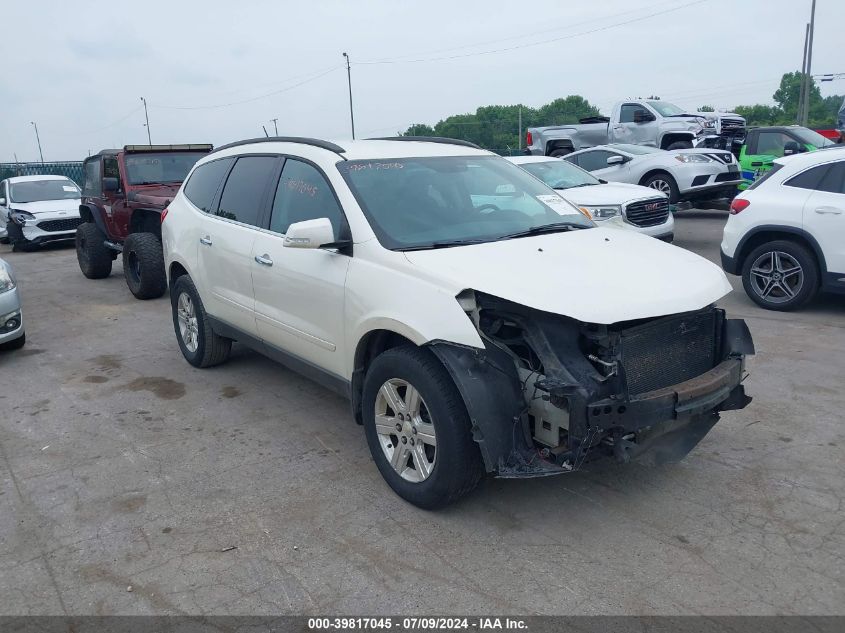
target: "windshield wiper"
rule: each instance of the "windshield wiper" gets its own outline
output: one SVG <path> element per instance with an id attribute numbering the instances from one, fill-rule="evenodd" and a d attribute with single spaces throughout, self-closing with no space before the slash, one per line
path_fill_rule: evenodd
<path id="1" fill-rule="evenodd" d="M 594 186 L 599 184 L 600 183 L 595 183 L 585 182 L 587 183 L 582 183 L 568 187 L 571 188 L 575 188 L 589 186 Z"/>
<path id="2" fill-rule="evenodd" d="M 403 252 L 436 249 L 484 243 L 490 240 L 471 239 L 473 240 L 458 240 L 440 241 L 419 245 L 395 249 Z"/>
<path id="3" fill-rule="evenodd" d="M 558 222 L 556 223 L 533 227 L 526 230 L 505 235 L 498 238 L 501 240 L 511 239 L 531 236 L 549 233 L 561 232 L 579 229 L 590 228 L 589 226 L 574 222 Z"/>

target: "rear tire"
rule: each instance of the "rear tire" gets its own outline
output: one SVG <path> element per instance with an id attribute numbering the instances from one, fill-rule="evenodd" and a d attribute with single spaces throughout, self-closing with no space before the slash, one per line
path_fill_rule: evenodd
<path id="1" fill-rule="evenodd" d="M 667 151 L 688 149 L 692 149 L 694 144 L 690 141 L 677 141 L 672 143 L 667 147 Z"/>
<path id="2" fill-rule="evenodd" d="M 86 222 L 77 227 L 75 240 L 77 257 L 80 269 L 86 278 L 93 279 L 99 279 L 107 277 L 111 274 L 113 258 L 111 250 L 105 246 L 105 236 L 93 222 Z"/>
<path id="3" fill-rule="evenodd" d="M 819 287 L 819 278 L 817 262 L 812 252 L 800 244 L 787 240 L 778 240 L 759 245 L 744 260 L 742 271 L 743 286 L 748 296 L 756 303 L 766 309 L 777 311 L 790 311 L 802 307 L 816 295 Z"/>
<path id="4" fill-rule="evenodd" d="M 574 150 L 568 149 L 556 149 L 549 153 L 549 157 L 556 157 L 560 158 L 569 154 Z"/>
<path id="5" fill-rule="evenodd" d="M 676 181 L 671 175 L 665 172 L 661 172 L 652 175 L 642 181 L 641 185 L 655 189 L 668 195 L 670 204 L 676 204 L 680 197 L 679 189 Z"/>
<path id="6" fill-rule="evenodd" d="M 421 508 L 434 509 L 450 504 L 472 491 L 482 480 L 484 469 L 479 447 L 473 440 L 468 412 L 456 386 L 443 365 L 430 351 L 412 346 L 391 348 L 374 359 L 365 376 L 362 401 L 363 421 L 367 441 L 375 463 L 387 483 L 400 497 Z M 398 411 L 388 404 L 384 389 L 388 384 L 393 385 L 394 392 L 406 409 Z M 412 398 L 407 394 L 413 389 L 418 396 Z"/>
<path id="7" fill-rule="evenodd" d="M 122 255 L 124 275 L 129 289 L 136 298 L 144 300 L 157 298 L 165 294 L 167 283 L 164 265 L 162 245 L 157 236 L 151 233 L 132 233 L 126 239 Z"/>
<path id="8" fill-rule="evenodd" d="M 232 340 L 218 335 L 213 330 L 201 299 L 195 286 L 188 275 L 182 275 L 174 282 L 171 293 L 171 303 L 173 323 L 178 343 L 185 359 L 192 365 L 199 368 L 205 368 L 220 364 L 226 361 L 230 355 Z"/>
<path id="9" fill-rule="evenodd" d="M 0 351 L 10 351 L 20 349 L 25 345 L 26 339 L 25 332 L 20 337 L 14 340 L 5 343 L 0 345 Z"/>

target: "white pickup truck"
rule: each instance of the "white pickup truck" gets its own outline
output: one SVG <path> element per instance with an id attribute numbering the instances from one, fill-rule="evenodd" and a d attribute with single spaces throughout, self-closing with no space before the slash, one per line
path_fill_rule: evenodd
<path id="1" fill-rule="evenodd" d="M 703 147 L 722 149 L 732 151 L 744 141 L 746 126 L 745 119 L 737 114 L 717 112 L 689 113 L 675 105 L 662 100 L 630 100 L 617 103 L 613 108 L 611 117 L 593 117 L 581 120 L 580 124 L 528 128 L 526 136 L 527 154 L 559 157 L 583 149 L 611 143 L 620 143 L 646 145 L 670 150 Z"/>

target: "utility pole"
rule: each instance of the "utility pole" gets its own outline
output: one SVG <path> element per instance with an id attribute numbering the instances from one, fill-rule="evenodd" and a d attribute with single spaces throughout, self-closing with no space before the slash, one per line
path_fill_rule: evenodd
<path id="1" fill-rule="evenodd" d="M 150 146 L 152 145 L 151 140 L 151 136 L 149 123 L 147 107 L 147 103 L 144 97 L 139 97 L 143 103 L 145 112 L 145 122 L 146 120 L 145 126 L 147 130 L 148 136 L 148 143 Z"/>
<path id="2" fill-rule="evenodd" d="M 270 120 L 274 123 L 275 136 L 278 137 L 277 118 L 274 118 Z"/>
<path id="3" fill-rule="evenodd" d="M 31 123 L 34 127 L 38 146 L 40 158 L 42 165 L 44 161 L 42 149 L 40 141 L 40 137 L 38 131 L 37 124 L 33 121 L 31 121 Z"/>
<path id="4" fill-rule="evenodd" d="M 348 81 L 349 96 L 350 112 L 352 139 L 355 139 L 354 117 L 353 108 L 352 92 L 351 83 L 351 70 L 350 59 L 347 53 L 343 51 L 343 56 L 346 60 L 347 67 Z"/>
<path id="5" fill-rule="evenodd" d="M 812 0 L 811 13 L 807 53 L 806 79 L 804 87 L 803 110 L 801 124 L 806 127 L 808 123 L 810 106 L 810 98 L 812 82 L 812 59 L 816 2 L 816 0 Z"/>
<path id="6" fill-rule="evenodd" d="M 803 119 L 804 103 L 804 94 L 805 84 L 807 80 L 807 72 L 806 68 L 807 64 L 807 56 L 810 26 L 807 22 L 805 33 L 805 38 L 802 62 L 801 79 L 799 91 L 799 97 L 796 123 L 800 124 Z"/>
<path id="7" fill-rule="evenodd" d="M 518 146 L 520 154 L 522 151 L 522 107 L 520 104 L 518 112 L 519 130 L 518 134 L 519 140 L 519 144 Z"/>

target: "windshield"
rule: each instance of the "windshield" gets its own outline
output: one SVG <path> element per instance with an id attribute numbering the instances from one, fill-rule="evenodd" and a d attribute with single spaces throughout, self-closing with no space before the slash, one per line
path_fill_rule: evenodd
<path id="1" fill-rule="evenodd" d="M 804 128 L 801 128 L 792 130 L 792 134 L 798 138 L 802 143 L 820 148 L 835 145 L 833 141 L 812 130 Z"/>
<path id="2" fill-rule="evenodd" d="M 163 153 L 150 153 L 126 154 L 124 160 L 127 178 L 130 185 L 151 184 L 181 183 L 196 162 L 207 154 L 203 152 L 165 152 Z"/>
<path id="3" fill-rule="evenodd" d="M 566 189 L 574 187 L 600 184 L 598 179 L 582 169 L 564 160 L 549 160 L 551 161 L 516 163 L 521 167 L 554 189 Z"/>
<path id="4" fill-rule="evenodd" d="M 663 101 L 647 101 L 646 103 L 664 117 L 668 117 L 686 114 L 686 111 L 671 103 Z"/>
<path id="5" fill-rule="evenodd" d="M 655 147 L 642 145 L 624 144 L 612 144 L 608 146 L 627 153 L 635 155 L 642 155 L 656 153 L 661 153 L 666 151 Z"/>
<path id="6" fill-rule="evenodd" d="M 49 180 L 40 180 L 16 182 L 10 182 L 10 202 L 25 203 L 52 200 L 75 199 L 80 198 L 80 189 L 74 182 L 68 179 L 53 179 Z"/>
<path id="7" fill-rule="evenodd" d="M 473 156 L 463 157 L 442 156 L 436 157 L 343 161 L 337 166 L 359 203 L 381 244 L 389 249 L 429 248 L 500 240 L 514 234 L 563 224 L 583 228 L 594 226 L 592 222 L 556 193 L 512 163 L 495 156 Z"/>

